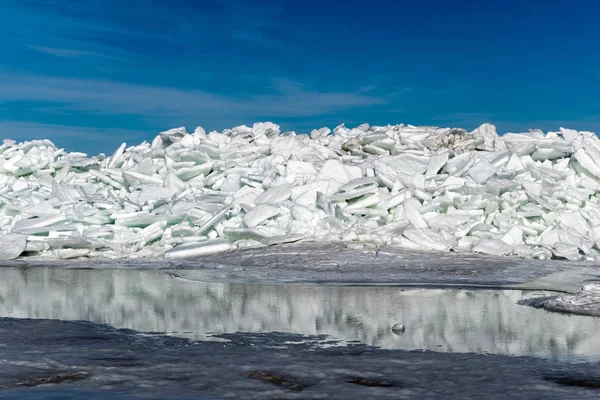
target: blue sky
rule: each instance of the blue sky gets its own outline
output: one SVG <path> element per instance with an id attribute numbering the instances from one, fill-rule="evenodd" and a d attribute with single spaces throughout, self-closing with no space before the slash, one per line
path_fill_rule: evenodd
<path id="1" fill-rule="evenodd" d="M 227 0 L 3 0 L 0 4 L 0 135 L 20 141 L 47 137 L 61 147 L 93 154 L 113 151 L 123 140 L 132 145 L 153 138 L 159 131 L 178 126 L 202 126 L 212 131 L 268 119 L 300 134 L 322 126 L 401 123 L 473 128 L 484 122 L 494 122 L 501 132 L 540 128 L 548 131 L 563 126 L 600 132 L 600 23 L 600 2 L 593 0 L 466 1 L 436 0 L 405 1 Z"/>

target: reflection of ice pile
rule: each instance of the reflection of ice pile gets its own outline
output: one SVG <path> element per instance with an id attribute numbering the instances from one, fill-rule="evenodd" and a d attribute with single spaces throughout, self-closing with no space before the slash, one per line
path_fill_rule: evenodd
<path id="1" fill-rule="evenodd" d="M 151 142 L 126 148 L 124 143 L 111 157 L 65 152 L 46 140 L 17 144 L 7 139 L 0 148 L 0 229 L 0 258 L 13 258 L 22 254 L 49 254 L 62 258 L 102 255 L 112 257 L 165 255 L 172 257 L 202 254 L 238 247 L 267 245 L 297 241 L 356 240 L 424 249 L 470 251 L 497 255 L 516 254 L 526 257 L 558 257 L 572 259 L 600 257 L 600 214 L 598 193 L 600 188 L 600 140 L 592 133 L 563 129 L 545 134 L 539 131 L 498 136 L 495 127 L 486 123 L 469 134 L 465 130 L 407 126 L 359 127 L 314 130 L 310 135 L 280 134 L 279 127 L 271 123 L 257 123 L 251 128 L 245 126 L 207 134 L 199 127 L 190 135 L 182 128 L 163 132 Z"/>
<path id="2" fill-rule="evenodd" d="M 88 320 L 141 331 L 165 332 L 188 337 L 202 337 L 205 332 L 288 332 L 304 334 L 326 334 L 335 339 L 354 340 L 387 348 L 418 349 L 457 352 L 486 352 L 508 354 L 564 357 L 589 357 L 597 359 L 600 355 L 599 319 L 550 313 L 516 304 L 527 294 L 520 291 L 472 291 L 423 289 L 403 290 L 391 287 L 347 287 L 227 284 L 194 282 L 182 279 L 171 279 L 167 274 L 156 271 L 116 270 L 85 270 L 54 268 L 2 268 L 0 272 L 0 317 L 47 318 L 66 320 Z M 402 335 L 393 332 L 393 326 L 400 321 L 406 327 Z"/>

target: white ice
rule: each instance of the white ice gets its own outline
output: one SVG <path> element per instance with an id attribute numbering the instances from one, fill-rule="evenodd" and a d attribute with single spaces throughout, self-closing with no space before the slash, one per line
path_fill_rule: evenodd
<path id="1" fill-rule="evenodd" d="M 312 131 L 309 136 L 290 132 L 281 135 L 279 125 L 268 122 L 208 133 L 200 126 L 190 134 L 182 127 L 160 133 L 154 140 L 134 146 L 121 145 L 113 154 L 89 157 L 81 153 L 67 153 L 46 139 L 20 143 L 6 139 L 0 147 L 0 260 L 39 255 L 60 258 L 95 257 L 186 257 L 232 249 L 296 242 L 357 241 L 419 249 L 578 260 L 600 260 L 600 141 L 595 134 L 560 128 L 558 132 L 531 131 L 521 134 L 498 135 L 494 126 L 486 123 L 470 133 L 460 129 L 397 125 L 324 128 Z"/>

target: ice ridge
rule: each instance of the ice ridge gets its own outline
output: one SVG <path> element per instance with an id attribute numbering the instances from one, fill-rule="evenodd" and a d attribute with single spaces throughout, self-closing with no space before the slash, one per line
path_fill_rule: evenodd
<path id="1" fill-rule="evenodd" d="M 151 141 L 128 147 L 124 143 L 111 156 L 67 152 L 45 139 L 19 143 L 6 138 L 0 148 L 0 259 L 45 255 L 64 259 L 83 257 L 186 257 L 244 247 L 264 246 L 304 241 L 358 241 L 416 249 L 466 252 L 527 257 L 600 260 L 600 141 L 594 133 L 566 129 L 545 133 L 535 130 L 519 134 L 498 135 L 493 125 L 485 124 L 471 132 L 460 129 L 399 125 L 322 128 L 305 135 L 281 131 L 278 125 L 266 122 L 207 134 L 201 126 L 189 134 L 184 127 L 162 132 Z"/>

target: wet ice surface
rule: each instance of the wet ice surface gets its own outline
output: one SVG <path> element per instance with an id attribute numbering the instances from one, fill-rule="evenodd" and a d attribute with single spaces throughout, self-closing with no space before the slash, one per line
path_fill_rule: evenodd
<path id="1" fill-rule="evenodd" d="M 265 285 L 224 283 L 206 283 L 181 279 L 167 272 L 153 270 L 82 270 L 50 268 L 1 268 L 0 273 L 0 317 L 31 318 L 70 320 L 86 320 L 144 332 L 154 332 L 195 339 L 207 339 L 208 333 L 261 332 L 285 332 L 308 335 L 325 334 L 333 340 L 355 341 L 384 348 L 409 350 L 422 349 L 444 352 L 472 352 L 545 357 L 557 360 L 600 360 L 600 319 L 552 313 L 516 304 L 519 300 L 549 295 L 547 292 L 511 290 L 404 289 L 396 287 L 316 286 Z M 405 332 L 392 331 L 392 327 L 399 322 L 405 326 Z"/>
<path id="2" fill-rule="evenodd" d="M 515 256 L 503 257 L 458 253 L 408 250 L 389 245 L 379 246 L 363 243 L 310 243 L 306 244 L 281 245 L 255 249 L 243 249 L 179 260 L 159 259 L 127 259 L 111 260 L 101 259 L 57 260 L 45 257 L 32 257 L 22 260 L 0 261 L 0 266 L 21 266 L 25 267 L 50 266 L 65 268 L 110 269 L 153 269 L 170 270 L 182 278 L 207 282 L 213 282 L 322 284 L 335 285 L 379 285 L 456 286 L 500 287 L 526 289 L 555 290 L 574 293 L 579 291 L 585 282 L 600 281 L 600 270 L 596 263 L 552 260 L 539 260 L 523 259 Z"/>
<path id="3" fill-rule="evenodd" d="M 600 395 L 598 318 L 562 314 L 516 305 L 519 300 L 546 295 L 541 289 L 578 292 L 584 283 L 598 281 L 598 268 L 594 264 L 458 254 L 426 253 L 358 244 L 299 245 L 237 251 L 186 260 L 102 260 L 52 261 L 43 258 L 3 262 L 0 271 L 0 316 L 35 319 L 0 319 L 0 399 L 42 398 L 71 399 L 138 398 L 316 398 L 589 398 Z M 224 332 L 219 342 L 204 341 L 206 332 Z M 89 320 L 135 331 L 117 331 L 113 327 L 85 322 L 69 322 L 56 320 Z M 408 289 L 413 285 L 452 288 L 456 290 Z M 459 290 L 455 289 L 488 286 L 502 290 Z M 390 328 L 400 322 L 406 329 L 398 335 Z M 534 289 L 538 291 L 511 291 L 507 288 Z M 545 358 L 514 357 L 505 354 L 525 355 Z M 434 351 L 406 352 L 414 348 Z"/>
<path id="4" fill-rule="evenodd" d="M 226 334 L 227 343 L 197 342 L 175 337 L 140 335 L 133 331 L 116 330 L 111 327 L 84 322 L 68 322 L 52 320 L 0 319 L 0 333 L 2 340 L 0 351 L 0 399 L 40 398 L 80 399 L 97 398 L 187 398 L 306 399 L 329 398 L 339 399 L 458 398 L 539 398 L 549 399 L 590 398 L 599 396 L 600 375 L 596 364 L 568 364 L 533 358 L 508 356 L 384 350 L 362 345 L 326 348 L 313 345 L 324 338 L 281 334 Z M 67 376 L 62 382 L 36 387 L 36 382 L 52 381 Z"/>

